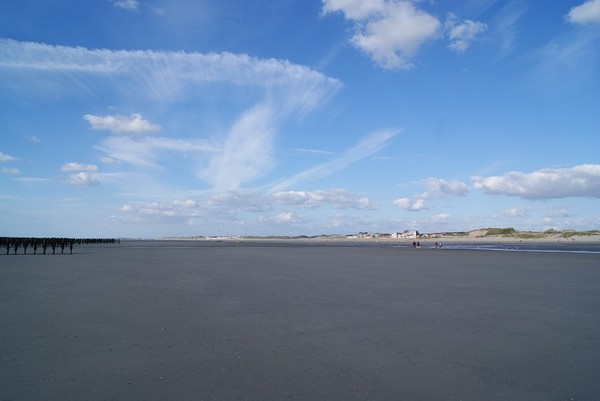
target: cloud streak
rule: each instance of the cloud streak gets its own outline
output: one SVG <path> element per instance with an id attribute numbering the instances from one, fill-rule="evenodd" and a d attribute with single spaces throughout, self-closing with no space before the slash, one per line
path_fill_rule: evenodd
<path id="1" fill-rule="evenodd" d="M 372 133 L 363 138 L 354 146 L 346 151 L 340 156 L 330 161 L 311 168 L 285 179 L 271 186 L 270 193 L 282 191 L 303 182 L 311 181 L 325 177 L 342 170 L 354 163 L 365 158 L 373 155 L 387 146 L 392 138 L 401 132 L 397 130 L 385 130 Z"/>

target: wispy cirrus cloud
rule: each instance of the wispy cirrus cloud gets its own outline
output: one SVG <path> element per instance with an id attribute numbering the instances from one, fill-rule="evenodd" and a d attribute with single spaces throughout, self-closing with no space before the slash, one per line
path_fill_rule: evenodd
<path id="1" fill-rule="evenodd" d="M 226 130 L 200 132 L 196 138 L 177 139 L 168 137 L 149 137 L 143 134 L 161 131 L 161 125 L 143 118 L 141 113 L 100 115 L 88 113 L 83 116 L 93 130 L 103 130 L 112 135 L 100 140 L 95 148 L 103 153 L 104 160 L 120 161 L 140 168 L 160 166 L 163 159 L 173 153 L 196 154 L 187 167 L 218 191 L 236 190 L 271 171 L 275 164 L 275 143 L 281 124 L 290 119 L 301 118 L 327 102 L 342 86 L 340 82 L 308 68 L 284 60 L 262 59 L 229 53 L 202 53 L 91 49 L 0 39 L 0 71 L 11 72 L 17 79 L 20 92 L 25 85 L 35 93 L 48 90 L 48 83 L 64 92 L 63 96 L 87 90 L 94 93 L 105 93 L 112 103 L 158 106 L 164 115 L 183 101 L 201 104 L 200 110 L 216 101 L 223 112 L 218 126 L 229 126 Z M 178 121 L 171 121 L 171 125 L 177 125 Z"/>
<path id="2" fill-rule="evenodd" d="M 70 163 L 66 163 L 61 166 L 60 170 L 64 172 L 80 171 L 87 172 L 96 172 L 98 169 L 97 165 L 79 163 L 75 162 L 68 162 Z"/>
<path id="3" fill-rule="evenodd" d="M 516 0 L 511 0 L 503 5 L 497 14 L 490 23 L 490 35 L 499 45 L 499 52 L 498 56 L 501 58 L 508 56 L 513 51 L 518 40 L 519 32 L 519 24 L 521 19 L 525 14 L 527 10 L 527 6 L 523 2 Z"/>
<path id="4" fill-rule="evenodd" d="M 122 162 L 141 167 L 160 167 L 160 161 L 172 154 L 205 154 L 220 151 L 220 147 L 204 139 L 182 139 L 162 137 L 148 137 L 134 138 L 123 136 L 110 136 L 101 140 L 94 148 L 106 154 L 104 161 L 114 164 Z"/>
<path id="5" fill-rule="evenodd" d="M 201 177 L 212 184 L 218 192 L 238 189 L 243 184 L 259 177 L 270 171 L 274 167 L 273 150 L 273 143 L 276 133 L 277 120 L 274 115 L 275 111 L 271 106 L 261 105 L 246 112 L 235 122 L 226 137 L 222 149 L 214 153 L 207 168 L 200 172 Z"/>
<path id="6" fill-rule="evenodd" d="M 341 155 L 327 162 L 313 167 L 273 184 L 270 189 L 271 193 L 282 191 L 300 183 L 314 180 L 325 177 L 342 170 L 354 163 L 365 158 L 373 155 L 387 146 L 393 137 L 399 134 L 400 130 L 385 130 L 374 132 L 364 137 L 355 145 L 341 154 Z"/>

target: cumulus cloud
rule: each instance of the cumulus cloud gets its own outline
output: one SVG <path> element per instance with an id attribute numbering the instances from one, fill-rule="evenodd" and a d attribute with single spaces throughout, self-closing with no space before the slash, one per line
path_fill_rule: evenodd
<path id="1" fill-rule="evenodd" d="M 600 0 L 589 0 L 581 4 L 572 8 L 567 15 L 566 18 L 569 22 L 576 24 L 585 24 L 600 23 Z"/>
<path id="2" fill-rule="evenodd" d="M 78 163 L 76 162 L 71 162 L 69 163 L 63 164 L 60 169 L 61 171 L 66 172 L 75 171 L 90 172 L 94 172 L 98 170 L 98 167 L 95 165 Z"/>
<path id="3" fill-rule="evenodd" d="M 432 199 L 438 199 L 447 196 L 465 196 L 470 190 L 468 185 L 460 181 L 455 180 L 449 181 L 442 179 L 433 177 L 429 177 L 421 182 L 426 187 L 427 191 L 413 196 L 411 199 L 406 197 L 397 199 L 392 203 L 408 211 L 417 211 L 427 209 L 425 201 Z"/>
<path id="4" fill-rule="evenodd" d="M 515 171 L 509 172 L 501 176 L 482 177 L 478 176 L 472 177 L 475 188 L 481 189 L 487 194 L 514 196 L 529 199 L 552 199 L 570 197 L 585 197 L 600 198 L 600 165 L 585 164 L 567 168 L 544 169 L 529 173 Z"/>
<path id="5" fill-rule="evenodd" d="M 137 134 L 141 134 L 147 132 L 159 131 L 161 127 L 157 124 L 153 124 L 143 119 L 141 115 L 133 112 L 130 116 L 116 115 L 98 116 L 90 114 L 86 114 L 82 117 L 90 124 L 91 129 L 96 130 L 107 130 L 114 133 Z"/>
<path id="6" fill-rule="evenodd" d="M 438 19 L 407 1 L 397 1 L 323 0 L 323 14 L 339 12 L 343 13 L 346 18 L 354 22 L 357 33 L 352 38 L 353 44 L 371 57 L 373 61 L 384 68 L 391 69 L 409 69 L 413 67 L 411 59 L 422 45 L 428 40 L 435 38 L 439 35 L 440 23 Z"/>
<path id="7" fill-rule="evenodd" d="M 139 8 L 140 2 L 139 0 L 119 0 L 121 1 L 116 1 L 113 3 L 115 7 L 121 8 L 126 10 L 133 11 L 137 10 Z"/>
<path id="8" fill-rule="evenodd" d="M 441 197 L 446 195 L 459 196 L 463 196 L 467 194 L 470 190 L 469 186 L 462 182 L 456 180 L 448 181 L 438 178 L 431 177 L 424 180 L 424 184 L 428 190 L 429 197 Z"/>
<path id="9" fill-rule="evenodd" d="M 487 29 L 487 25 L 480 22 L 469 20 L 458 22 L 455 15 L 453 13 L 449 13 L 448 17 L 445 23 L 445 28 L 447 31 L 448 37 L 451 43 L 448 46 L 448 48 L 459 53 L 465 52 L 476 37 Z"/>
<path id="10" fill-rule="evenodd" d="M 283 191 L 275 193 L 272 195 L 276 202 L 281 204 L 305 207 L 317 207 L 329 204 L 335 208 L 375 209 L 379 206 L 377 202 L 371 201 L 370 199 L 348 191 L 339 187 L 338 189 L 307 191 Z"/>
<path id="11" fill-rule="evenodd" d="M 425 202 L 426 199 L 421 197 L 412 198 L 408 198 L 400 198 L 393 201 L 393 204 L 403 209 L 410 211 L 418 211 L 426 209 Z"/>
<path id="12" fill-rule="evenodd" d="M 353 45 L 371 57 L 374 62 L 383 68 L 408 70 L 414 67 L 412 60 L 418 51 L 427 41 L 436 40 L 442 37 L 442 31 L 446 31 L 450 42 L 448 48 L 459 53 L 465 52 L 478 35 L 487 29 L 487 24 L 470 20 L 458 21 L 454 13 L 449 13 L 443 28 L 440 21 L 431 14 L 417 7 L 413 2 L 396 0 L 323 0 L 322 15 L 339 12 L 347 19 L 355 23 L 355 33 L 351 40 Z"/>
<path id="13" fill-rule="evenodd" d="M 4 153 L 2 152 L 0 152 L 0 162 L 4 162 L 15 161 L 19 159 L 15 157 Z"/>
<path id="14" fill-rule="evenodd" d="M 81 187 L 96 186 L 100 184 L 98 180 L 90 174 L 86 172 L 81 172 L 69 175 L 67 182 L 70 185 Z"/>

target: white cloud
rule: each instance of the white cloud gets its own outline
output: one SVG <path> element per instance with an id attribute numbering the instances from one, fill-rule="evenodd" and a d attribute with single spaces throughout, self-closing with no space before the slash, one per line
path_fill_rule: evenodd
<path id="1" fill-rule="evenodd" d="M 563 207 L 557 207 L 559 208 L 554 208 L 550 209 L 546 212 L 546 216 L 549 218 L 566 217 L 574 217 L 574 214 L 570 212 L 570 211 Z"/>
<path id="2" fill-rule="evenodd" d="M 537 64 L 532 73 L 532 79 L 541 81 L 544 88 L 565 86 L 565 90 L 576 86 L 587 87 L 597 76 L 598 67 L 600 63 L 600 54 L 598 50 L 598 44 L 600 40 L 600 30 L 589 29 L 591 30 L 577 30 L 569 35 L 561 35 L 554 38 L 531 55 L 533 60 Z"/>
<path id="3" fill-rule="evenodd" d="M 387 5 L 385 0 L 373 0 L 369 1 L 359 0 L 323 0 L 323 4 L 322 13 L 324 14 L 338 12 L 342 12 L 346 18 L 353 20 L 362 20 L 385 12 Z"/>
<path id="4" fill-rule="evenodd" d="M 440 23 L 438 19 L 426 12 L 415 7 L 413 3 L 406 1 L 391 1 L 323 0 L 323 13 L 342 12 L 346 18 L 355 22 L 355 28 L 357 32 L 352 39 L 352 43 L 371 57 L 378 65 L 388 69 L 409 69 L 413 67 L 411 59 L 426 41 L 439 36 Z"/>
<path id="5" fill-rule="evenodd" d="M 449 195 L 454 196 L 465 196 L 470 190 L 469 186 L 462 182 L 456 180 L 448 181 L 438 178 L 431 177 L 423 180 L 423 185 L 426 187 L 427 191 L 413 196 L 411 199 L 406 197 L 397 199 L 392 203 L 408 211 L 419 211 L 427 208 L 424 202 L 431 199 L 438 199 Z"/>
<path id="6" fill-rule="evenodd" d="M 314 149 L 298 148 L 293 149 L 297 152 L 306 153 L 320 154 L 325 155 L 330 155 L 334 153 L 330 151 L 329 151 Z"/>
<path id="7" fill-rule="evenodd" d="M 63 164 L 60 169 L 61 171 L 65 172 L 72 171 L 93 172 L 97 171 L 98 167 L 95 165 L 78 163 L 76 162 L 71 162 L 69 163 Z"/>
<path id="8" fill-rule="evenodd" d="M 289 224 L 294 223 L 301 223 L 305 221 L 305 220 L 302 216 L 292 212 L 284 212 L 277 215 L 278 216 L 270 217 L 263 216 L 259 217 L 259 221 L 263 223 Z"/>
<path id="9" fill-rule="evenodd" d="M 82 83 L 91 86 L 96 85 L 105 90 L 113 89 L 127 98 L 144 98 L 165 103 L 193 98 L 205 98 L 214 94 L 214 85 L 225 85 L 232 89 L 245 88 L 258 88 L 271 96 L 272 102 L 288 113 L 304 113 L 325 102 L 341 88 L 340 82 L 308 68 L 280 60 L 254 58 L 243 54 L 221 53 L 197 53 L 154 51 L 147 50 L 139 51 L 88 49 L 79 47 L 53 46 L 39 43 L 23 42 L 7 39 L 0 39 L 0 68 L 7 68 L 25 75 L 28 79 L 22 84 L 35 85 L 38 91 L 48 87 L 48 81 L 53 84 L 52 91 L 59 85 L 66 91 L 73 87 L 80 92 Z M 44 71 L 48 74 L 28 74 L 32 71 Z"/>
<path id="10" fill-rule="evenodd" d="M 219 148 L 205 140 L 199 139 L 194 139 L 182 140 L 173 138 L 159 137 L 147 137 L 135 138 L 119 136 L 110 136 L 102 140 L 95 148 L 100 151 L 104 152 L 109 159 L 103 160 L 115 160 L 143 167 L 158 167 L 160 160 L 167 156 L 169 152 L 182 153 L 203 153 L 217 152 Z"/>
<path id="11" fill-rule="evenodd" d="M 487 194 L 514 196 L 529 199 L 552 199 L 570 197 L 587 197 L 600 198 L 600 165 L 587 164 L 566 168 L 544 169 L 530 173 L 525 173 L 516 171 L 510 172 L 502 176 L 482 177 L 478 176 L 472 177 L 475 188 L 481 189 Z"/>
<path id="12" fill-rule="evenodd" d="M 470 20 L 466 20 L 460 23 L 456 21 L 456 16 L 450 12 L 445 23 L 445 27 L 448 33 L 448 36 L 451 43 L 448 46 L 448 48 L 459 53 L 465 52 L 470 45 L 478 35 L 487 29 L 487 25 L 480 22 Z"/>
<path id="13" fill-rule="evenodd" d="M 80 172 L 75 174 L 72 174 L 68 177 L 67 182 L 70 185 L 81 187 L 96 186 L 100 184 L 100 182 L 90 174 L 86 172 Z"/>
<path id="14" fill-rule="evenodd" d="M 271 192 L 275 192 L 282 191 L 301 182 L 309 181 L 325 177 L 348 167 L 349 165 L 372 155 L 379 151 L 389 144 L 389 141 L 397 135 L 399 131 L 388 130 L 374 132 L 361 139 L 356 145 L 346 151 L 340 156 L 328 162 L 318 165 L 279 182 L 272 186 Z"/>
<path id="15" fill-rule="evenodd" d="M 424 183 L 429 192 L 429 197 L 441 197 L 447 195 L 459 196 L 463 196 L 467 194 L 470 190 L 469 186 L 462 182 L 456 180 L 448 181 L 438 178 L 430 177 L 425 180 Z"/>
<path id="16" fill-rule="evenodd" d="M 141 115 L 133 112 L 130 116 L 118 115 L 96 116 L 97 115 L 86 114 L 82 117 L 90 124 L 92 130 L 107 130 L 116 133 L 122 133 L 141 134 L 147 132 L 159 131 L 161 127 L 157 124 L 153 124 L 143 119 Z"/>
<path id="17" fill-rule="evenodd" d="M 581 4 L 572 8 L 567 15 L 566 18 L 569 22 L 577 24 L 581 24 L 600 23 L 600 0 L 589 0 Z"/>
<path id="18" fill-rule="evenodd" d="M 0 152 L 0 162 L 6 162 L 19 160 L 19 159 L 13 156 Z"/>
<path id="19" fill-rule="evenodd" d="M 502 211 L 502 215 L 505 217 L 517 217 L 521 218 L 530 216 L 529 215 L 530 210 L 529 208 L 525 208 L 513 207 L 514 208 L 507 209 Z"/>
<path id="20" fill-rule="evenodd" d="M 273 150 L 279 127 L 289 119 L 302 117 L 329 100 L 342 86 L 340 82 L 308 68 L 280 60 L 256 58 L 228 53 L 214 53 L 206 54 L 179 52 L 93 50 L 77 47 L 57 46 L 0 39 L 0 71 L 7 70 L 20 79 L 18 89 L 29 88 L 27 93 L 44 94 L 51 85 L 53 97 L 56 90 L 63 90 L 62 96 L 80 93 L 82 89 L 107 91 L 121 103 L 149 103 L 167 109 L 175 102 L 194 101 L 211 104 L 217 95 L 219 104 L 224 103 L 223 121 L 217 121 L 216 127 L 229 126 L 229 131 L 204 131 L 200 133 L 212 140 L 157 138 L 141 135 L 110 136 L 101 140 L 96 147 L 106 157 L 142 167 L 157 167 L 162 159 L 171 153 L 204 153 L 201 160 L 195 159 L 192 167 L 199 176 L 220 191 L 235 189 L 270 172 L 275 165 Z M 144 119 L 140 114 L 102 116 L 87 113 L 84 117 L 92 129 L 105 130 L 117 134 L 142 134 L 159 130 L 160 126 Z"/>
<path id="21" fill-rule="evenodd" d="M 113 3 L 115 7 L 121 8 L 126 10 L 133 11 L 137 10 L 139 8 L 140 2 L 139 0 L 119 0 L 121 1 L 116 1 Z"/>
<path id="22" fill-rule="evenodd" d="M 519 22 L 525 13 L 527 8 L 523 2 L 513 0 L 505 3 L 495 17 L 490 23 L 491 36 L 500 44 L 499 50 L 500 50 L 499 56 L 504 57 L 510 54 L 514 49 L 518 38 L 519 30 Z"/>
<path id="23" fill-rule="evenodd" d="M 273 142 L 276 132 L 274 127 L 275 123 L 272 109 L 267 106 L 259 106 L 246 112 L 232 127 L 224 143 L 222 150 L 214 154 L 208 167 L 199 174 L 203 179 L 211 183 L 217 191 L 236 190 L 243 184 L 259 177 L 270 171 L 274 165 L 273 152 Z"/>
<path id="24" fill-rule="evenodd" d="M 100 156 L 100 161 L 105 164 L 121 164 L 121 161 L 117 159 L 107 156 L 102 156 L 101 158 Z"/>
<path id="25" fill-rule="evenodd" d="M 0 173 L 5 174 L 18 175 L 20 174 L 20 170 L 16 168 L 9 168 L 3 167 L 1 168 L 0 169 Z"/>
<path id="26" fill-rule="evenodd" d="M 41 141 L 38 137 L 34 135 L 29 135 L 31 136 L 25 136 L 25 139 L 30 142 L 35 143 L 40 143 Z"/>
<path id="27" fill-rule="evenodd" d="M 218 193 L 207 198 L 205 203 L 209 206 L 217 208 L 224 208 L 241 210 L 255 212 L 261 212 L 273 209 L 272 208 L 270 202 L 264 197 L 255 191 L 249 190 L 238 190 L 234 191 L 229 191 Z"/>
<path id="28" fill-rule="evenodd" d="M 378 203 L 354 193 L 349 192 L 344 189 L 340 188 L 338 189 L 307 191 L 283 191 L 275 193 L 272 195 L 276 202 L 281 204 L 306 207 L 318 207 L 327 204 L 331 204 L 334 208 L 375 209 L 378 207 Z"/>
<path id="29" fill-rule="evenodd" d="M 434 223 L 446 223 L 449 221 L 450 215 L 451 214 L 446 213 L 443 213 L 439 214 L 431 216 L 431 221 Z"/>
<path id="30" fill-rule="evenodd" d="M 410 211 L 418 211 L 426 209 L 425 203 L 425 199 L 420 197 L 412 198 L 400 198 L 393 201 L 393 204 L 403 209 Z"/>

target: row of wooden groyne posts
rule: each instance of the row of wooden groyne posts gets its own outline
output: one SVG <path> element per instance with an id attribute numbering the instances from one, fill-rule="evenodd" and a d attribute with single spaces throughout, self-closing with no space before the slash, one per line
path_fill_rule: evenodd
<path id="1" fill-rule="evenodd" d="M 6 249 L 6 255 L 9 255 L 12 251 L 16 256 L 21 248 L 23 254 L 27 254 L 28 249 L 31 249 L 33 254 L 37 254 L 39 249 L 44 256 L 51 248 L 52 254 L 56 253 L 58 247 L 63 255 L 66 247 L 72 255 L 74 245 L 107 244 L 116 244 L 120 243 L 120 239 L 100 238 L 71 238 L 49 237 L 0 237 L 0 249 Z"/>

